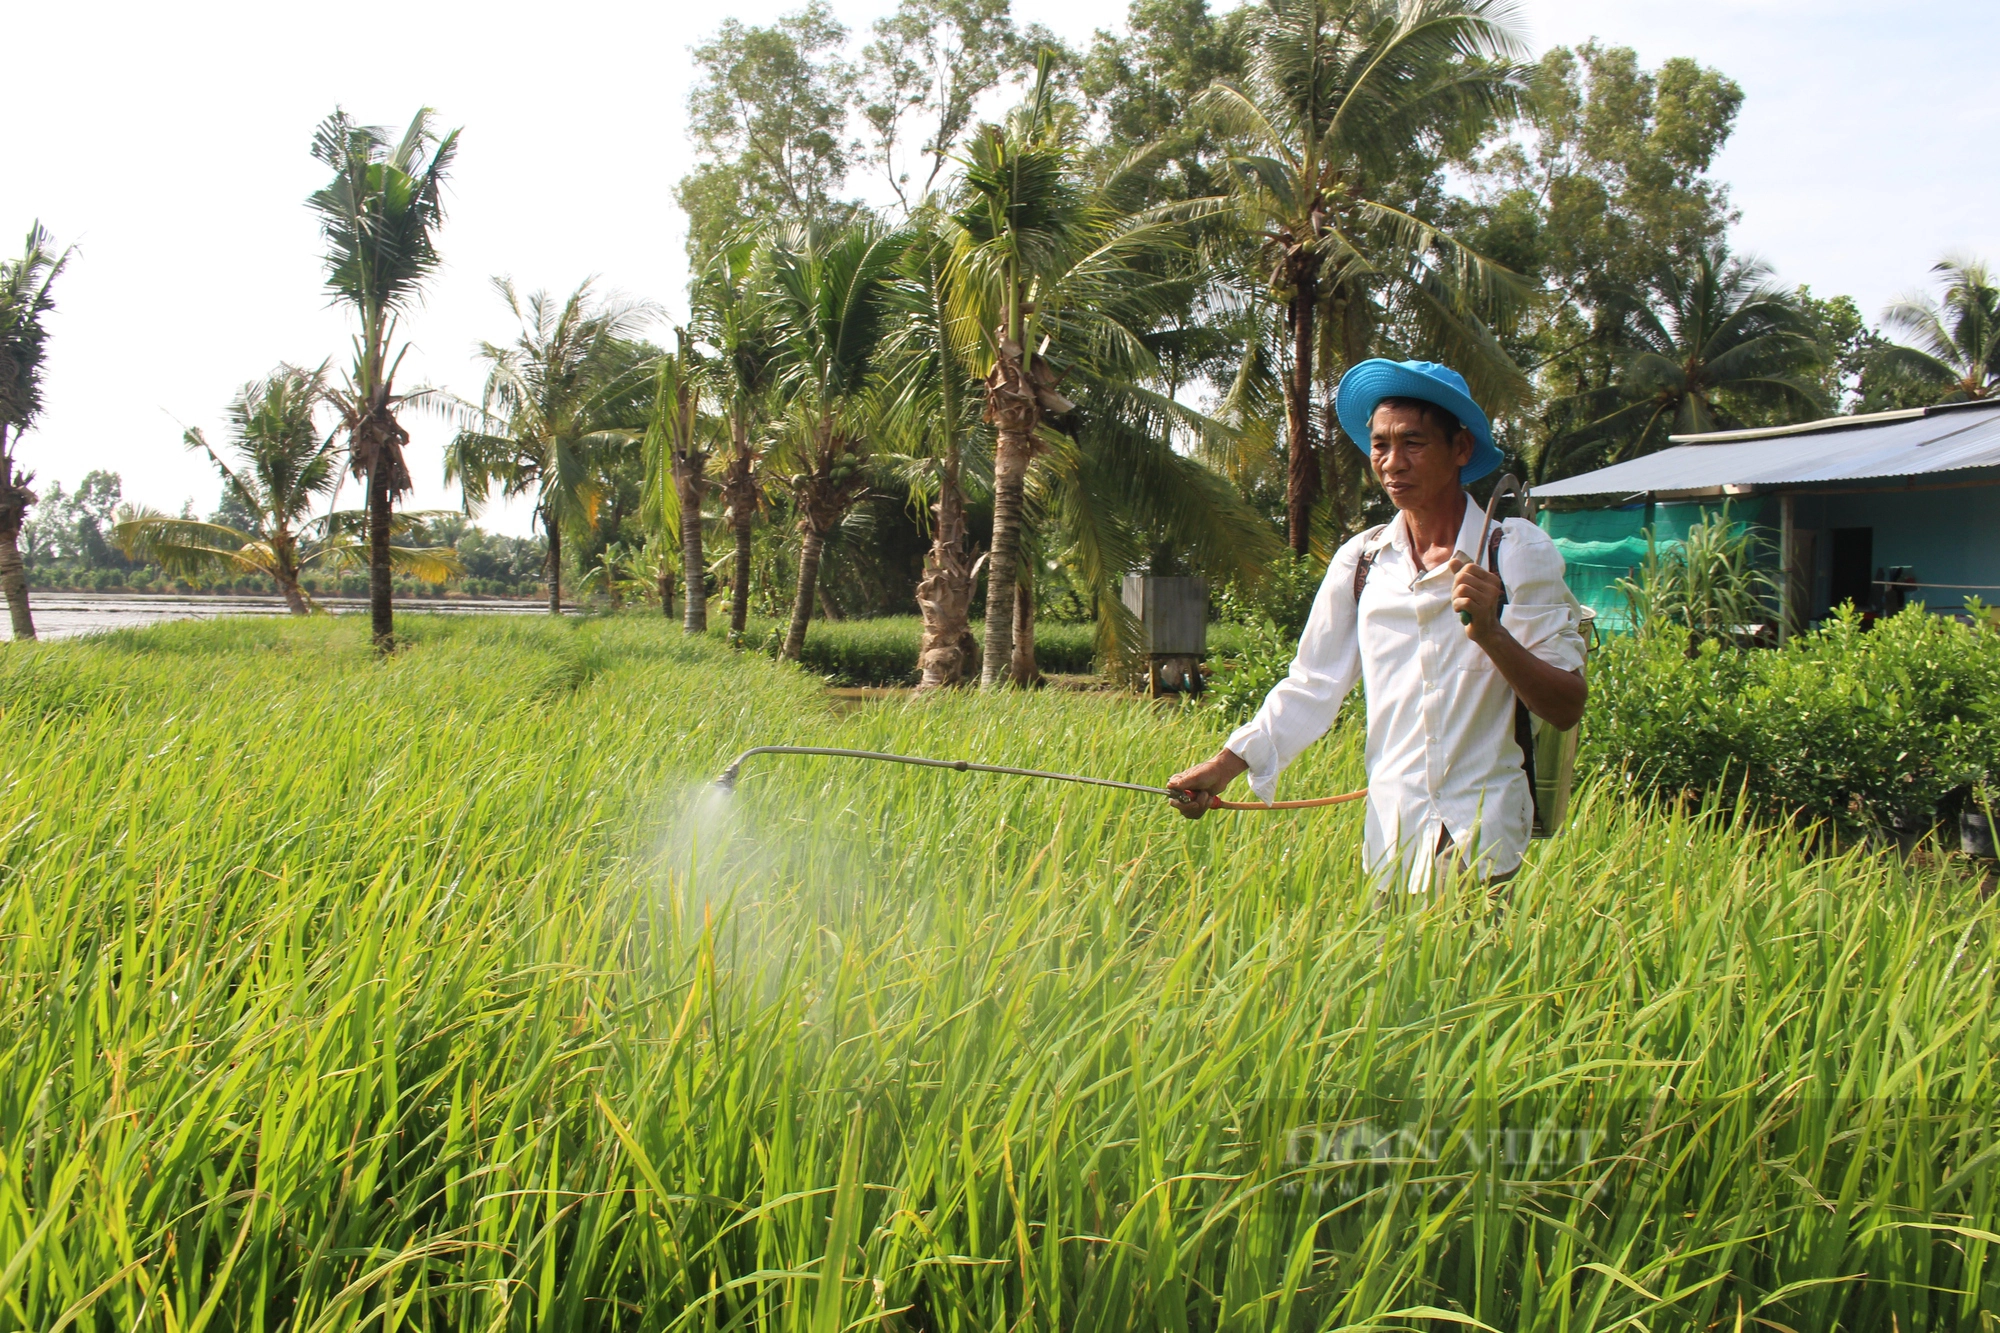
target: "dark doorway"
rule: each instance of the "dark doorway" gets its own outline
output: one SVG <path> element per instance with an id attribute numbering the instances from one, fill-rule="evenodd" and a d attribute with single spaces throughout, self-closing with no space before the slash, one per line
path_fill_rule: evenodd
<path id="1" fill-rule="evenodd" d="M 1831 578 L 1829 604 L 1830 608 L 1851 600 L 1859 609 L 1866 610 L 1872 606 L 1872 527 L 1832 529 L 1830 550 Z"/>

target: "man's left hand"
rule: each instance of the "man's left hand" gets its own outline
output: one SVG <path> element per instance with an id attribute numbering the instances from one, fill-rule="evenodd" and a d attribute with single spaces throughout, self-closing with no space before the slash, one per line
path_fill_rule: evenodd
<path id="1" fill-rule="evenodd" d="M 1469 612 L 1472 617 L 1465 627 L 1468 638 L 1477 643 L 1484 643 L 1501 630 L 1499 615 L 1504 595 L 1504 586 L 1499 576 L 1460 554 L 1455 554 L 1450 564 L 1454 572 L 1453 609 L 1462 614 Z"/>

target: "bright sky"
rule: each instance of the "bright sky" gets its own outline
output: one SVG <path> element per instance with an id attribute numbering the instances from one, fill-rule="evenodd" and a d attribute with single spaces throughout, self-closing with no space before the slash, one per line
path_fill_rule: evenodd
<path id="1" fill-rule="evenodd" d="M 682 110 L 692 74 L 687 51 L 726 13 L 765 23 L 798 0 L 737 0 L 732 6 L 354 0 L 339 11 L 228 0 L 186 6 L 72 1 L 13 10 L 9 37 L 27 57 L 10 62 L 8 168 L 0 177 L 0 241 L 10 255 L 35 217 L 79 252 L 57 290 L 46 413 L 21 452 L 43 480 L 72 485 L 93 467 L 122 472 L 127 496 L 176 510 L 187 497 L 206 513 L 219 490 L 208 464 L 180 448 L 180 425 L 201 425 L 219 442 L 224 406 L 237 385 L 282 361 L 343 360 L 349 328 L 324 302 L 316 227 L 302 202 L 324 175 L 307 153 L 311 130 L 338 102 L 359 118 L 400 127 L 420 103 L 465 129 L 442 240 L 447 269 L 406 329 L 414 344 L 402 379 L 477 396 L 476 340 L 513 336 L 489 275 L 564 292 L 591 274 L 608 290 L 683 308 L 682 226 L 670 190 L 691 163 Z M 1855 296 L 1871 319 L 1892 296 L 1922 285 L 1939 255 L 1959 249 L 2000 261 L 2000 101 L 1990 90 L 2000 11 L 1990 0 L 1523 0 L 1521 13 L 1535 48 L 1592 38 L 1635 47 L 1647 65 L 1688 54 L 1733 76 L 1748 93 L 1735 135 L 1716 166 L 1743 214 L 1736 244 L 1774 262 L 1783 280 Z M 1080 45 L 1092 29 L 1122 24 L 1125 0 L 1015 0 L 1020 21 L 1040 21 Z M 439 477 L 445 423 L 412 419 L 418 506 L 455 506 Z M 835 0 L 836 12 L 857 31 L 891 7 L 889 0 Z M 488 523 L 526 532 L 526 513 L 491 511 Z"/>

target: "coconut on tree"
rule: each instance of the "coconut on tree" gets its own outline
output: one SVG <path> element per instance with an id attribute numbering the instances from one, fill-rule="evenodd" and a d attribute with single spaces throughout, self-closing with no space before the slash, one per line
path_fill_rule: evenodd
<path id="1" fill-rule="evenodd" d="M 1244 79 L 1213 84 L 1194 104 L 1229 141 L 1232 189 L 1246 228 L 1262 245 L 1267 289 L 1280 314 L 1275 347 L 1253 339 L 1249 350 L 1281 375 L 1285 425 L 1287 537 L 1296 554 L 1310 549 L 1312 512 L 1323 485 L 1314 387 L 1338 381 L 1340 371 L 1368 356 L 1388 302 L 1411 320 L 1419 340 L 1464 374 L 1483 403 L 1505 407 L 1526 397 L 1527 383 L 1489 330 L 1519 292 L 1520 280 L 1382 193 L 1418 146 L 1445 151 L 1466 147 L 1517 106 L 1526 76 L 1518 61 L 1526 46 L 1502 0 L 1263 0 L 1247 28 L 1255 34 Z"/>
<path id="2" fill-rule="evenodd" d="M 563 532 L 593 523 L 604 489 L 605 454 L 632 439 L 621 412 L 636 370 L 630 339 L 649 312 L 641 305 L 596 299 L 587 280 L 560 303 L 541 290 L 521 299 L 509 278 L 496 277 L 492 283 L 521 328 L 511 346 L 481 342 L 477 354 L 489 369 L 480 403 L 459 405 L 468 422 L 447 448 L 445 478 L 461 485 L 467 513 L 475 512 L 497 487 L 505 498 L 532 497 L 535 519 L 545 535 L 549 614 L 561 614 Z"/>
<path id="3" fill-rule="evenodd" d="M 335 432 L 323 430 L 321 417 L 328 404 L 325 366 L 311 370 L 283 364 L 265 378 L 245 384 L 228 405 L 232 466 L 195 427 L 183 433 L 184 446 L 206 455 L 219 474 L 234 509 L 249 516 L 248 527 L 169 515 L 144 506 L 122 506 L 111 537 L 128 558 L 155 563 L 169 575 L 195 581 L 220 574 L 248 573 L 270 578 L 294 615 L 306 615 L 313 607 L 300 579 L 310 569 L 340 570 L 366 565 L 366 515 L 352 510 L 312 516 L 314 505 L 337 489 L 343 449 Z M 450 548 L 390 545 L 392 570 L 438 584 L 461 571 L 455 552 Z M 398 536 L 410 531 L 419 515 L 395 514 L 391 531 Z"/>
<path id="4" fill-rule="evenodd" d="M 29 229 L 20 258 L 0 262 L 0 586 L 8 605 L 13 638 L 35 639 L 26 578 L 19 551 L 19 535 L 28 508 L 38 498 L 29 487 L 33 475 L 20 470 L 17 454 L 21 436 L 40 417 L 47 337 L 46 316 L 54 309 L 51 288 L 66 266 L 72 251 L 55 252 L 48 232 L 38 222 Z"/>
<path id="5" fill-rule="evenodd" d="M 780 656 L 796 662 L 803 650 L 826 540 L 869 489 L 869 469 L 879 406 L 872 394 L 877 358 L 892 319 L 892 289 L 906 236 L 866 221 L 846 225 L 796 224 L 777 231 L 758 260 L 766 273 L 775 393 L 786 408 L 775 424 L 776 442 L 771 464 L 789 493 L 801 539 L 795 599 Z"/>
<path id="6" fill-rule="evenodd" d="M 348 307 L 361 323 L 345 382 L 326 394 L 341 415 L 352 473 L 365 482 L 371 631 L 377 650 L 393 648 L 393 504 L 413 486 L 404 451 L 410 437 L 397 418 L 400 410 L 426 393 L 398 393 L 395 378 L 407 345 L 396 345 L 397 320 L 417 301 L 440 261 L 435 241 L 443 220 L 442 186 L 456 150 L 459 130 L 439 137 L 432 129 L 433 111 L 420 108 L 399 140 L 385 128 L 358 125 L 339 109 L 318 127 L 311 147 L 314 158 L 333 171 L 333 180 L 309 197 L 308 206 L 318 215 L 326 248 L 327 287 L 335 303 Z"/>

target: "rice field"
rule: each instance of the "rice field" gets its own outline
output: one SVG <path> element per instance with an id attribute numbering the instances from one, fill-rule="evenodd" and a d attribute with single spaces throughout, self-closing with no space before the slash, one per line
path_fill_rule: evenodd
<path id="1" fill-rule="evenodd" d="M 0 653 L 0 1327 L 38 1330 L 955 1329 L 1993 1330 L 2000 1322 L 1995 936 L 2000 914 L 1953 865 L 1850 852 L 1822 860 L 1725 812 L 1635 808 L 1586 787 L 1569 831 L 1537 848 L 1506 899 L 1376 904 L 1360 878 L 1353 808 L 1183 820 L 1147 797 L 823 759 L 752 760 L 733 799 L 704 786 L 735 751 L 765 741 L 847 745 L 1160 780 L 1221 737 L 1209 716 L 1098 695 L 960 696 L 836 711 L 804 674 L 683 637 L 657 620 L 403 619 L 406 650 L 378 664 L 358 624 L 243 620 L 180 625 Z M 1358 737 L 1340 730 L 1286 778 L 1294 795 L 1359 786 Z"/>

